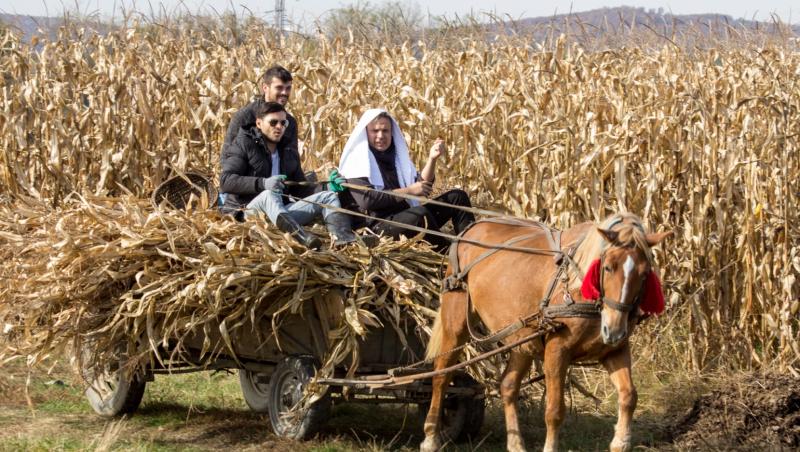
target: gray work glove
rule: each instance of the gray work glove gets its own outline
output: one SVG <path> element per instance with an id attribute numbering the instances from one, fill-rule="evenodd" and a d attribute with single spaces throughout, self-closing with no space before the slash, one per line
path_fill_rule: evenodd
<path id="1" fill-rule="evenodd" d="M 285 189 L 285 185 L 283 182 L 288 176 L 280 174 L 266 178 L 262 178 L 260 182 L 263 190 L 270 190 L 274 192 L 281 192 Z"/>

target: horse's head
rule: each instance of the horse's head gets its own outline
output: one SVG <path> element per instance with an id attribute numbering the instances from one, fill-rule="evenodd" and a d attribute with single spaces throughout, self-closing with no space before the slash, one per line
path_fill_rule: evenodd
<path id="1" fill-rule="evenodd" d="M 585 297 L 598 299 L 602 302 L 601 319 L 601 336 L 605 344 L 617 345 L 629 335 L 629 320 L 638 313 L 640 308 L 646 312 L 659 312 L 663 305 L 660 284 L 653 271 L 650 247 L 663 241 L 672 232 L 654 233 L 645 233 L 640 223 L 626 218 L 627 221 L 619 221 L 605 229 L 598 227 L 597 231 L 607 243 L 597 260 L 593 262 L 587 272 L 582 290 Z M 660 304 L 656 308 L 653 304 Z"/>

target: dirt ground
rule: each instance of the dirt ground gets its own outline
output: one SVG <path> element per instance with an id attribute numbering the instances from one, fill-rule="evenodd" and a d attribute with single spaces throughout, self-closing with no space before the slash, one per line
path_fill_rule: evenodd
<path id="1" fill-rule="evenodd" d="M 29 372 L 23 365 L 0 366 L 0 451 L 35 450 L 115 450 L 168 451 L 233 449 L 237 450 L 348 451 L 415 451 L 423 437 L 415 407 L 403 405 L 382 406 L 343 404 L 334 407 L 333 414 L 319 435 L 311 441 L 299 442 L 282 439 L 272 434 L 267 417 L 250 412 L 242 399 L 237 375 L 224 372 L 161 376 L 149 384 L 139 411 L 127 418 L 108 420 L 94 414 L 83 397 L 81 384 L 74 374 L 63 366 Z M 637 451 L 729 450 L 798 450 L 800 446 L 800 380 L 784 375 L 758 375 L 716 376 L 698 380 L 687 377 L 670 381 L 649 380 L 640 371 L 639 402 L 633 428 L 633 442 Z M 607 450 L 616 420 L 616 403 L 604 373 L 587 374 L 585 381 L 597 383 L 589 389 L 603 400 L 597 407 L 580 394 L 567 400 L 569 411 L 561 436 L 563 450 L 582 451 Z M 479 441 L 446 449 L 464 451 L 505 451 L 505 430 L 500 402 L 491 398 Z M 545 431 L 539 396 L 521 402 L 520 418 L 529 450 L 541 449 Z"/>
<path id="2" fill-rule="evenodd" d="M 700 450 L 706 449 L 779 450 L 800 450 L 800 379 L 792 376 L 775 374 L 765 375 L 748 374 L 731 380 L 727 384 L 697 399 L 689 412 L 674 425 L 671 434 L 674 443 L 678 448 Z"/>

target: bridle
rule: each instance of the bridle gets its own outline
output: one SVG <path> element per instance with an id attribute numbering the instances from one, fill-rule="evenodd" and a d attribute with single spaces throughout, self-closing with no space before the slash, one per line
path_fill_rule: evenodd
<path id="1" fill-rule="evenodd" d="M 604 260 L 605 262 L 605 251 L 602 252 L 600 258 L 600 271 L 599 290 L 600 296 L 597 302 L 600 306 L 601 309 L 603 305 L 614 310 L 625 313 L 630 313 L 631 316 L 637 312 L 643 298 L 642 296 L 645 286 L 643 283 L 632 304 L 624 304 L 610 298 L 606 297 L 603 285 L 605 269 Z"/>

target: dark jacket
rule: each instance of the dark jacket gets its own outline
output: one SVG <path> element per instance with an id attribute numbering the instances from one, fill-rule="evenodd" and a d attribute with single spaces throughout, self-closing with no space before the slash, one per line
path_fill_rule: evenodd
<path id="1" fill-rule="evenodd" d="M 225 136 L 222 151 L 223 156 L 227 149 L 235 140 L 241 128 L 255 124 L 256 120 L 255 116 L 255 112 L 257 105 L 264 102 L 263 96 L 259 96 L 247 105 L 235 113 L 230 123 Z M 278 149 L 293 149 L 297 154 L 298 148 L 298 129 L 296 119 L 287 111 L 286 113 L 289 123 L 282 138 L 278 144 Z"/>
<path id="2" fill-rule="evenodd" d="M 261 179 L 270 177 L 272 168 L 271 156 L 266 146 L 266 142 L 258 128 L 253 124 L 240 129 L 234 141 L 222 154 L 222 168 L 220 178 L 220 191 L 227 193 L 225 202 L 221 209 L 224 213 L 233 213 L 244 207 L 264 189 Z M 288 181 L 302 182 L 307 181 L 301 166 L 300 158 L 296 150 L 292 148 L 281 148 L 279 143 L 278 150 L 280 158 L 280 174 L 286 175 Z M 303 198 L 314 192 L 313 187 L 295 186 L 289 186 L 284 192 L 296 197 Z"/>
<path id="3" fill-rule="evenodd" d="M 340 193 L 340 200 L 343 208 L 350 210 L 357 211 L 378 218 L 387 218 L 411 207 L 406 200 L 390 194 L 391 189 L 386 189 L 383 191 L 366 191 L 350 189 L 344 192 Z M 376 222 L 376 220 L 366 220 L 360 217 L 351 217 L 354 228 L 366 225 L 372 227 Z M 368 177 L 347 179 L 347 182 L 351 184 L 374 188 L 370 183 Z"/>

